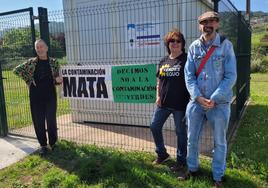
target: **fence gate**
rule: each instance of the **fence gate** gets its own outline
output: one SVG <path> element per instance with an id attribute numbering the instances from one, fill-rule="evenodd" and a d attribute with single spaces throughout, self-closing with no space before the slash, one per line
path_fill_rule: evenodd
<path id="1" fill-rule="evenodd" d="M 28 129 L 31 129 L 31 118 L 29 110 L 28 89 L 24 82 L 12 73 L 12 69 L 17 65 L 34 56 L 35 52 L 34 50 L 35 32 L 34 24 L 33 8 L 28 8 L 2 13 L 0 13 L 0 135 L 5 137 L 8 133 L 29 136 L 34 132 Z"/>

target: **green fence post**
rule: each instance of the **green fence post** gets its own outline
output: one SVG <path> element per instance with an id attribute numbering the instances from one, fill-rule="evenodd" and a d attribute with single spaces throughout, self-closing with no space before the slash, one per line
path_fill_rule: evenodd
<path id="1" fill-rule="evenodd" d="M 50 42 L 49 33 L 48 18 L 47 9 L 42 7 L 38 7 L 38 16 L 39 20 L 40 34 L 40 38 L 44 40 L 46 43 L 48 47 L 48 55 L 50 55 Z"/>
<path id="2" fill-rule="evenodd" d="M 33 13 L 33 8 L 31 8 L 33 7 L 29 8 L 30 20 L 31 31 L 32 43 L 33 55 L 36 56 L 35 45 L 36 37 L 35 32 L 35 28 L 34 21 L 35 17 Z"/>
<path id="3" fill-rule="evenodd" d="M 1 64 L 0 62 L 0 136 L 5 137 L 3 136 L 7 136 L 8 131 L 7 120 L 6 112 L 5 99 L 4 95 L 3 80 L 4 79 L 2 75 L 2 71 Z"/>

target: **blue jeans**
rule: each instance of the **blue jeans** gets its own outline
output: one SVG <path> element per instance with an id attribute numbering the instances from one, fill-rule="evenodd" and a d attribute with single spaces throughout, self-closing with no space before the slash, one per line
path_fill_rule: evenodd
<path id="1" fill-rule="evenodd" d="M 198 161 L 199 152 L 198 143 L 203 126 L 207 119 L 207 121 L 212 127 L 214 139 L 214 150 L 213 154 L 212 167 L 213 179 L 216 181 L 221 181 L 221 179 L 224 175 L 226 168 L 227 143 L 226 139 L 226 135 L 228 128 L 229 121 L 230 115 L 230 104 L 220 104 L 216 105 L 213 109 L 206 110 L 200 105 L 196 102 L 190 101 L 187 107 L 186 113 L 188 128 L 188 139 L 187 152 L 188 150 L 187 161 L 188 169 L 191 171 L 197 171 L 199 167 L 199 159 Z"/>
<path id="2" fill-rule="evenodd" d="M 183 163 L 181 164 L 186 164 L 187 146 L 187 131 L 185 123 L 185 121 L 183 121 L 185 115 L 185 111 L 179 111 L 165 108 L 157 107 L 154 113 L 150 127 L 154 140 L 156 146 L 156 150 L 155 150 L 159 157 L 164 156 L 167 154 L 164 142 L 162 131 L 163 126 L 165 122 L 171 113 L 173 114 L 174 121 L 176 130 L 177 140 L 177 161 Z"/>

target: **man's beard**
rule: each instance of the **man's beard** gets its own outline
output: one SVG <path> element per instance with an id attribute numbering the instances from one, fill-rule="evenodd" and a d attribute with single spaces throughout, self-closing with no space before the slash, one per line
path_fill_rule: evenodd
<path id="1" fill-rule="evenodd" d="M 203 34 L 207 36 L 209 36 L 213 34 L 214 32 L 214 28 L 213 27 L 209 27 L 205 26 L 203 29 Z"/>

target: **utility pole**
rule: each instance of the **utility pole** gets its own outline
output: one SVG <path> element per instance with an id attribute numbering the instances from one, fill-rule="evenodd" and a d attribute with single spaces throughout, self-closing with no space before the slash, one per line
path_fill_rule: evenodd
<path id="1" fill-rule="evenodd" d="M 218 4 L 220 0 L 212 0 L 214 3 L 214 11 L 217 12 L 218 12 Z"/>
<path id="2" fill-rule="evenodd" d="M 250 0 L 246 0 L 246 13 L 245 18 L 248 22 L 249 24 L 250 20 Z"/>

